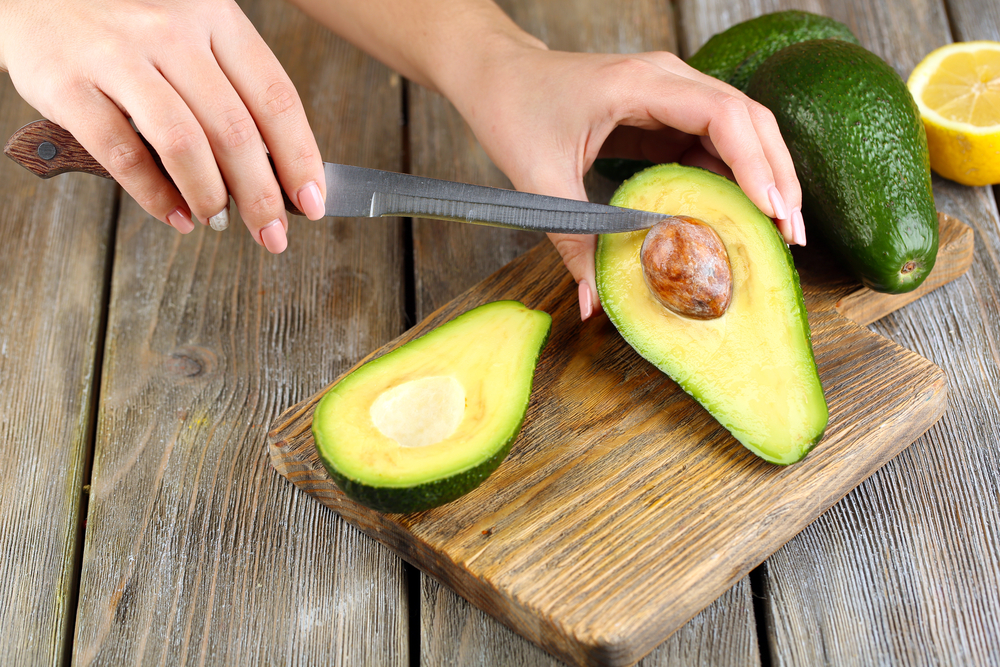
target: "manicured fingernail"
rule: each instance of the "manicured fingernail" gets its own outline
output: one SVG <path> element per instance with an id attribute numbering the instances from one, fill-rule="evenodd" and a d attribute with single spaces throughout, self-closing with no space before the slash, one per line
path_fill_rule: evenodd
<path id="1" fill-rule="evenodd" d="M 790 245 L 794 243 L 794 236 L 793 221 L 790 219 L 778 219 L 776 225 L 786 245 Z"/>
<path id="2" fill-rule="evenodd" d="M 578 287 L 578 298 L 580 306 L 581 317 L 581 321 L 586 321 L 593 313 L 593 303 L 592 294 L 587 280 L 580 280 Z"/>
<path id="3" fill-rule="evenodd" d="M 285 230 L 280 219 L 276 219 L 261 229 L 260 234 L 261 241 L 267 250 L 274 254 L 279 254 L 285 250 L 287 246 L 287 238 Z"/>
<path id="4" fill-rule="evenodd" d="M 167 222 L 181 234 L 187 234 L 194 230 L 195 225 L 186 211 L 179 207 L 176 208 L 167 215 Z"/>
<path id="5" fill-rule="evenodd" d="M 794 242 L 801 246 L 806 246 L 806 237 L 803 217 L 799 208 L 795 208 L 792 213 L 792 217 L 794 237 Z"/>
<path id="6" fill-rule="evenodd" d="M 209 220 L 209 224 L 212 229 L 216 231 L 222 231 L 228 228 L 229 224 L 229 215 L 228 204 L 227 207 L 217 214 L 210 217 Z"/>
<path id="7" fill-rule="evenodd" d="M 313 181 L 308 184 L 299 190 L 298 195 L 299 207 L 309 220 L 317 220 L 325 215 L 325 205 L 320 192 L 319 186 Z"/>
<path id="8" fill-rule="evenodd" d="M 768 197 L 773 209 L 776 219 L 782 220 L 787 219 L 787 210 L 786 205 L 781 195 L 776 186 L 772 185 L 768 191 Z"/>

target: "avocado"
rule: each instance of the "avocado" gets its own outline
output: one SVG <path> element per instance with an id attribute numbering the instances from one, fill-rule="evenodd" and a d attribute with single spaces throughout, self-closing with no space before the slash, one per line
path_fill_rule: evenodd
<path id="1" fill-rule="evenodd" d="M 818 39 L 836 39 L 856 44 L 858 40 L 847 26 L 833 19 L 803 11 L 791 10 L 766 14 L 734 25 L 728 29 L 711 37 L 698 51 L 687 60 L 688 64 L 701 72 L 722 80 L 745 92 L 751 77 L 756 70 L 768 57 L 789 45 L 804 41 Z"/>
<path id="2" fill-rule="evenodd" d="M 602 176 L 618 184 L 640 171 L 654 165 L 653 162 L 646 160 L 638 160 L 619 158 L 597 158 L 593 165 L 595 171 Z"/>
<path id="3" fill-rule="evenodd" d="M 420 337 L 362 365 L 344 376 L 323 396 L 314 413 L 312 429 L 318 453 L 333 480 L 348 497 L 381 512 L 406 513 L 419 511 L 445 504 L 473 490 L 501 464 L 519 434 L 529 402 L 536 364 L 550 332 L 551 317 L 545 312 L 530 309 L 515 301 L 497 301 L 476 307 Z"/>
<path id="4" fill-rule="evenodd" d="M 878 56 L 855 44 L 837 40 L 812 40 L 786 47 L 763 62 L 750 81 L 747 94 L 772 111 L 791 154 L 803 191 L 803 211 L 808 229 L 816 230 L 847 270 L 872 290 L 889 293 L 905 293 L 920 285 L 933 268 L 938 248 L 938 225 L 932 189 L 926 135 L 917 107 L 902 78 Z"/>
<path id="5" fill-rule="evenodd" d="M 807 40 L 828 38 L 858 43 L 857 39 L 846 25 L 827 17 L 799 10 L 788 10 L 763 15 L 734 25 L 710 38 L 686 63 L 693 68 L 730 84 L 744 92 L 754 71 L 769 56 L 788 45 Z M 613 158 L 598 158 L 594 164 L 594 171 L 614 182 L 619 183 L 653 164 L 649 161 Z"/>
<path id="6" fill-rule="evenodd" d="M 674 380 L 754 454 L 775 464 L 790 464 L 801 460 L 821 438 L 828 420 L 828 411 L 813 354 L 808 320 L 798 276 L 791 257 L 773 222 L 761 212 L 733 182 L 703 169 L 670 164 L 656 166 L 640 172 L 620 186 L 610 204 L 695 218 L 711 226 L 726 245 L 733 281 L 731 300 L 725 314 L 710 320 L 689 319 L 673 313 L 658 302 L 645 284 L 640 253 L 647 231 L 600 235 L 596 254 L 597 286 L 604 309 L 624 339 L 643 357 Z"/>

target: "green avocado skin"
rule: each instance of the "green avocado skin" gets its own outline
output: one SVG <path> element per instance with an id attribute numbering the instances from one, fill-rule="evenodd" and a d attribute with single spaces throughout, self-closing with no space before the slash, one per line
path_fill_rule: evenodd
<path id="1" fill-rule="evenodd" d="M 850 272 L 872 290 L 889 293 L 909 292 L 921 284 L 933 267 L 938 247 L 938 223 L 934 204 L 925 132 L 916 106 L 902 78 L 879 57 L 860 46 L 839 40 L 811 40 L 786 47 L 763 62 L 750 81 L 747 94 L 771 110 L 792 156 L 803 191 L 803 211 L 808 229 L 817 231 Z"/>
<path id="2" fill-rule="evenodd" d="M 722 80 L 745 92 L 752 76 L 759 66 L 771 55 L 788 46 L 799 42 L 817 39 L 837 39 L 857 44 L 857 39 L 846 25 L 827 17 L 799 10 L 787 10 L 763 15 L 734 25 L 728 29 L 711 37 L 699 50 L 687 60 L 688 64 L 701 72 Z"/>
<path id="3" fill-rule="evenodd" d="M 507 456 L 520 431 L 520 423 L 512 436 L 492 457 L 477 466 L 456 475 L 423 484 L 400 488 L 374 486 L 350 478 L 342 474 L 335 466 L 326 464 L 327 471 L 338 487 L 348 497 L 368 507 L 384 513 L 410 513 L 427 510 L 453 501 L 475 489 L 495 471 Z"/>
<path id="4" fill-rule="evenodd" d="M 710 38 L 698 51 L 687 60 L 687 64 L 703 73 L 723 81 L 745 92 L 751 77 L 761 63 L 774 53 L 791 44 L 814 39 L 838 39 L 857 44 L 857 39 L 846 25 L 828 17 L 797 10 L 788 10 L 762 15 L 734 25 Z M 594 162 L 594 171 L 616 183 L 620 183 L 639 171 L 653 165 L 649 161 L 611 158 L 600 158 Z"/>

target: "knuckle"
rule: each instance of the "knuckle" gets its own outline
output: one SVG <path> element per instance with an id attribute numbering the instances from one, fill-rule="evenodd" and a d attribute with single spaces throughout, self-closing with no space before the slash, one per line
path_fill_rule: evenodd
<path id="1" fill-rule="evenodd" d="M 298 147 L 288 160 L 287 164 L 295 169 L 304 168 L 308 168 L 320 160 L 319 154 L 310 146 L 303 145 Z"/>
<path id="2" fill-rule="evenodd" d="M 662 61 L 662 65 L 672 68 L 679 66 L 683 69 L 691 69 L 677 54 L 667 51 L 658 51 L 655 55 L 658 59 Z"/>
<path id="3" fill-rule="evenodd" d="M 205 188 L 204 190 L 192 196 L 186 197 L 193 210 L 193 212 L 201 218 L 206 219 L 217 214 L 228 205 L 228 194 L 223 188 Z"/>
<path id="4" fill-rule="evenodd" d="M 566 264 L 571 264 L 584 258 L 587 251 L 587 245 L 583 239 L 572 235 L 550 234 L 549 238 L 560 255 Z"/>
<path id="5" fill-rule="evenodd" d="M 191 121 L 180 121 L 170 126 L 161 132 L 158 150 L 162 157 L 178 157 L 189 153 L 196 148 L 201 139 L 201 132 L 197 124 Z"/>
<path id="6" fill-rule="evenodd" d="M 232 111 L 223 114 L 218 135 L 226 147 L 230 149 L 237 149 L 245 145 L 257 136 L 257 129 L 252 119 L 247 114 L 240 111 Z"/>
<path id="7" fill-rule="evenodd" d="M 747 108 L 751 117 L 754 121 L 770 125 L 777 126 L 777 121 L 772 111 L 763 105 L 756 102 L 750 102 L 747 106 Z"/>
<path id="8" fill-rule="evenodd" d="M 730 118 L 739 119 L 745 118 L 749 115 L 746 103 L 742 100 L 727 93 L 721 92 L 716 95 L 715 102 L 720 114 Z"/>
<path id="9" fill-rule="evenodd" d="M 261 105 L 265 112 L 275 118 L 284 118 L 294 113 L 298 107 L 298 98 L 296 92 L 290 83 L 283 81 L 277 81 L 268 86 L 262 95 Z"/>
<path id="10" fill-rule="evenodd" d="M 124 141 L 119 143 L 112 145 L 108 151 L 109 171 L 115 174 L 126 178 L 130 176 L 145 164 L 146 151 L 134 143 L 129 141 Z"/>
<path id="11" fill-rule="evenodd" d="M 618 63 L 616 76 L 622 77 L 622 80 L 628 81 L 634 78 L 641 79 L 659 72 L 661 68 L 642 58 L 635 56 L 624 56 Z"/>
<path id="12" fill-rule="evenodd" d="M 280 193 L 276 192 L 264 192 L 240 207 L 246 219 L 257 219 L 265 221 L 273 220 L 278 212 L 284 208 L 283 200 Z"/>

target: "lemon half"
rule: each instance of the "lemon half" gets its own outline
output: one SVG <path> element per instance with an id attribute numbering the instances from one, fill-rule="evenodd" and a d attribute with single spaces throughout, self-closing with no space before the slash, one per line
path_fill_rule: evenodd
<path id="1" fill-rule="evenodd" d="M 908 86 L 919 108 L 927 134 L 931 168 L 942 176 L 965 185 L 978 186 L 1000 183 L 1000 42 L 986 41 L 974 41 L 950 44 L 931 52 L 918 64 L 909 77 Z"/>

